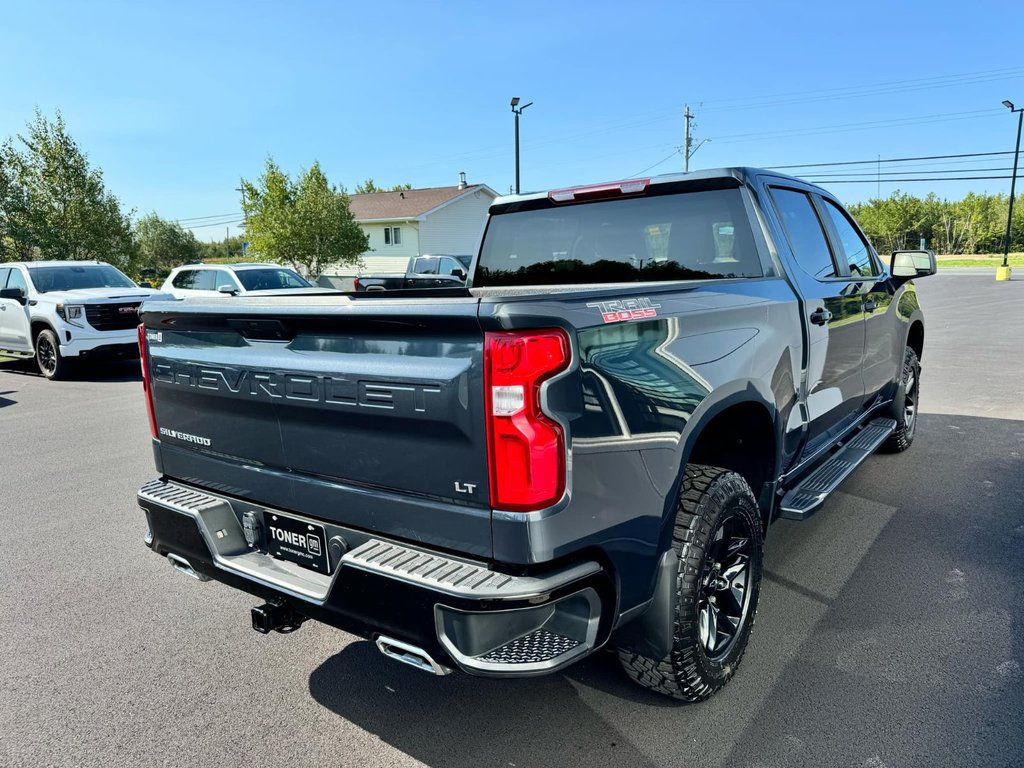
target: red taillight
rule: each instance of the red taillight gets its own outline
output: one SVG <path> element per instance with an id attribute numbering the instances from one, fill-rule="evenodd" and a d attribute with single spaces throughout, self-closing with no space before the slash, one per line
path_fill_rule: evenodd
<path id="1" fill-rule="evenodd" d="M 358 291 L 359 287 L 359 278 L 355 277 L 353 281 L 353 289 L 354 291 Z"/>
<path id="2" fill-rule="evenodd" d="M 494 508 L 513 511 L 531 511 L 549 506 L 561 498 L 565 487 L 565 444 L 562 427 L 542 411 L 540 399 L 541 384 L 555 374 L 565 369 L 570 361 L 570 347 L 567 335 L 560 329 L 522 332 L 488 332 L 485 336 L 485 382 L 491 503 Z"/>
<path id="3" fill-rule="evenodd" d="M 141 324 L 138 327 L 138 340 L 142 378 L 143 385 L 152 437 L 157 440 L 157 431 L 153 404 L 152 391 L 152 387 L 148 357 L 148 347 L 146 337 L 145 325 Z"/>

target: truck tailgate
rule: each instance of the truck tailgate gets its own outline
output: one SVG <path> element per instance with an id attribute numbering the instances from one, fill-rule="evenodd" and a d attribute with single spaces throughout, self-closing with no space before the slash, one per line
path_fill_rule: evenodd
<path id="1" fill-rule="evenodd" d="M 337 297 L 309 297 L 291 302 L 277 296 L 272 300 L 191 301 L 147 304 L 144 311 L 159 455 L 165 473 L 182 480 L 333 521 L 441 543 L 455 549 L 482 553 L 490 547 L 483 381 L 483 335 L 477 317 L 477 300 L 467 297 L 427 303 L 409 299 L 356 301 Z M 466 514 L 484 523 L 446 531 L 442 520 L 432 533 L 421 518 L 432 511 L 455 520 Z M 379 501 L 388 499 L 386 514 Z"/>

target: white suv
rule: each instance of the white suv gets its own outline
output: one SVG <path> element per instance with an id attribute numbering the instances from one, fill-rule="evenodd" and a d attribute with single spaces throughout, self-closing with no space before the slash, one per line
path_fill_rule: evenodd
<path id="1" fill-rule="evenodd" d="M 292 269 L 273 264 L 238 263 L 234 264 L 192 264 L 174 268 L 164 283 L 161 290 L 172 294 L 177 298 L 185 298 L 193 296 L 207 296 L 223 294 L 240 295 L 265 291 L 289 291 L 322 292 L 326 290 L 313 286 Z"/>
<path id="2" fill-rule="evenodd" d="M 138 310 L 144 300 L 156 295 L 166 299 L 172 298 L 151 288 L 142 288 L 113 266 L 97 261 L 40 261 L 0 264 L 0 352 L 19 357 L 34 356 L 43 375 L 49 379 L 60 379 L 68 375 L 73 360 L 86 357 L 113 357 L 130 358 L 138 356 L 137 327 L 139 323 Z"/>

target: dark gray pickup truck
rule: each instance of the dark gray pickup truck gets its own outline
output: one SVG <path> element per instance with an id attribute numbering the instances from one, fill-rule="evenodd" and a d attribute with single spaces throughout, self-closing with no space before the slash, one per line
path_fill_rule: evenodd
<path id="1" fill-rule="evenodd" d="M 460 255 L 423 255 L 410 257 L 405 274 L 385 275 L 370 275 L 355 277 L 354 287 L 357 292 L 372 292 L 386 290 L 394 290 L 461 287 L 465 284 L 471 257 Z"/>
<path id="2" fill-rule="evenodd" d="M 310 617 L 372 639 L 385 655 L 439 675 L 457 669 L 489 677 L 553 673 L 604 646 L 616 648 L 628 675 L 646 687 L 685 700 L 705 699 L 732 677 L 747 645 L 758 600 L 764 536 L 776 518 L 805 519 L 876 448 L 904 451 L 914 438 L 924 326 L 912 279 L 935 272 L 933 253 L 897 252 L 884 264 L 842 206 L 826 191 L 793 178 L 753 169 L 727 169 L 551 191 L 496 200 L 466 287 L 423 291 L 145 303 L 139 332 L 157 472 L 137 496 L 148 522 L 147 544 L 180 571 L 201 580 L 215 579 L 264 600 L 251 614 L 255 629 L 289 631 Z"/>

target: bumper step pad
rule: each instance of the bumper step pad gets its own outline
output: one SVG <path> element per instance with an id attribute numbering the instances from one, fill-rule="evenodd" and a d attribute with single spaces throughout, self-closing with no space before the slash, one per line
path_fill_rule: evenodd
<path id="1" fill-rule="evenodd" d="M 512 641 L 492 651 L 481 657 L 484 661 L 503 664 L 530 664 L 547 662 L 572 650 L 581 644 L 578 640 L 541 628 L 525 636 Z"/>
<path id="2" fill-rule="evenodd" d="M 828 496 L 893 433 L 896 427 L 896 420 L 888 418 L 877 418 L 870 422 L 836 453 L 785 495 L 781 503 L 781 516 L 788 519 L 805 520 L 818 510 Z"/>

